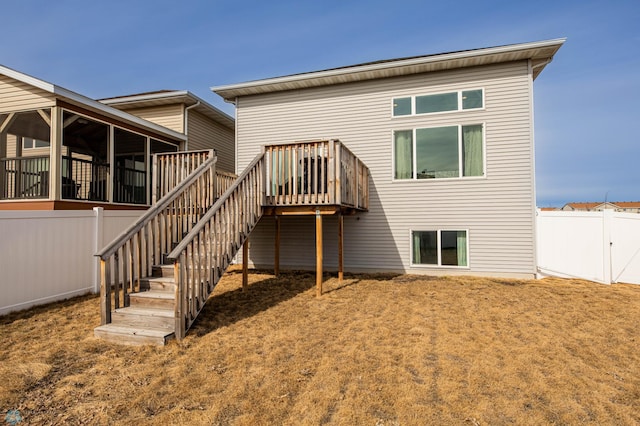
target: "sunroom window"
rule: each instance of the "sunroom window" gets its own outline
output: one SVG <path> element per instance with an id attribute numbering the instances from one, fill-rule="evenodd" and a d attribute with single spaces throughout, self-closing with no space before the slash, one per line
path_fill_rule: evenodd
<path id="1" fill-rule="evenodd" d="M 412 264 L 417 265 L 441 266 L 456 267 L 468 267 L 468 243 L 466 230 L 434 230 L 432 231 L 412 231 Z"/>
<path id="2" fill-rule="evenodd" d="M 475 125 L 437 127 L 394 131 L 394 179 L 429 179 L 475 177 L 484 175 L 484 159 L 483 124 Z"/>

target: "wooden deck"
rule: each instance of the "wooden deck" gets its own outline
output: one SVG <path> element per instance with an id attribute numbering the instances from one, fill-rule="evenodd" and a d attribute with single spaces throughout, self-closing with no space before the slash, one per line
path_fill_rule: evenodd
<path id="1" fill-rule="evenodd" d="M 349 213 L 368 210 L 368 184 L 369 172 L 367 167 L 346 147 L 339 140 L 318 140 L 291 144 L 269 145 L 264 148 L 266 166 L 265 215 L 314 214 L 319 210 L 322 214 Z"/>
<path id="2" fill-rule="evenodd" d="M 322 294 L 322 215 L 333 214 L 339 215 L 339 276 L 342 280 L 342 253 L 343 215 L 368 210 L 368 168 L 338 140 L 324 140 L 282 145 L 267 145 L 235 181 L 231 175 L 215 172 L 216 157 L 208 157 L 189 164 L 187 173 L 171 158 L 153 163 L 161 164 L 162 172 L 154 182 L 154 197 L 159 201 L 109 245 L 97 254 L 101 259 L 101 325 L 94 333 L 98 337 L 130 344 L 164 343 L 171 338 L 183 338 L 236 253 L 243 247 L 243 290 L 246 284 L 248 251 L 246 241 L 262 215 L 275 215 L 277 227 L 274 264 L 276 275 L 279 268 L 280 215 L 297 215 L 314 214 L 316 218 L 317 264 L 317 295 Z"/>

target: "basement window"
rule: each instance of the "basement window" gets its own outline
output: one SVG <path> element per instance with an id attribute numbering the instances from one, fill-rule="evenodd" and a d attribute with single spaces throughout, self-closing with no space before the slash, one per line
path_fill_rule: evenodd
<path id="1" fill-rule="evenodd" d="M 468 267 L 468 230 L 432 230 L 430 231 L 412 231 L 411 246 L 411 264 L 415 266 L 467 267 Z"/>

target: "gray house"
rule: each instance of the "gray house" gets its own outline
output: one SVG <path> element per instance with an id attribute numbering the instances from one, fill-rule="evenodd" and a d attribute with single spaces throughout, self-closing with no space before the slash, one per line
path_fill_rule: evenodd
<path id="1" fill-rule="evenodd" d="M 341 280 L 344 271 L 392 271 L 431 274 L 467 274 L 531 278 L 536 274 L 533 112 L 533 82 L 563 44 L 563 39 L 377 62 L 213 88 L 214 92 L 236 105 L 235 156 L 237 179 L 210 173 L 217 158 L 206 159 L 175 185 L 169 185 L 164 196 L 113 242 L 99 251 L 101 276 L 101 326 L 95 329 L 96 336 L 121 342 L 164 344 L 169 338 L 183 339 L 235 255 L 242 249 L 244 290 L 249 266 L 281 268 L 316 270 L 316 294 L 322 295 L 323 269 L 336 269 Z"/>
<path id="2" fill-rule="evenodd" d="M 242 172 L 264 145 L 294 143 L 298 141 L 337 139 L 370 169 L 368 212 L 344 217 L 344 263 L 349 271 L 391 271 L 432 274 L 467 274 L 531 278 L 536 274 L 535 217 L 533 83 L 566 40 L 552 40 L 382 61 L 243 83 L 212 87 L 213 91 L 236 106 L 237 172 Z M 313 216 L 280 216 L 276 214 L 262 218 L 250 236 L 249 261 L 258 268 L 273 265 L 274 240 L 278 231 L 280 265 L 287 268 L 313 268 L 316 263 Z M 338 231 L 340 218 L 328 217 L 324 228 L 323 258 L 327 269 L 338 269 Z"/>

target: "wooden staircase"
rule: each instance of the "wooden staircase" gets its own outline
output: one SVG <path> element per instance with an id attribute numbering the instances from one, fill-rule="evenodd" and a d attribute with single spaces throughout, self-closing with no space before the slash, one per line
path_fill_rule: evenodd
<path id="1" fill-rule="evenodd" d="M 161 265 L 153 267 L 153 276 L 140 280 L 140 292 L 129 294 L 130 305 L 125 307 L 114 310 L 111 315 L 111 323 L 99 326 L 94 331 L 95 336 L 108 341 L 127 344 L 145 344 L 164 345 L 169 340 L 175 338 L 175 326 L 174 313 L 176 285 L 174 277 L 174 265 Z"/>
<path id="2" fill-rule="evenodd" d="M 94 336 L 109 341 L 134 345 L 148 344 L 163 345 L 170 339 L 182 339 L 203 307 L 210 294 L 237 252 L 242 246 L 262 215 L 264 200 L 264 154 L 260 154 L 234 182 L 227 175 L 215 175 L 215 156 L 199 164 L 187 177 L 168 188 L 168 192 L 137 221 L 97 255 L 101 260 L 101 325 L 94 330 Z"/>
<path id="3" fill-rule="evenodd" d="M 94 330 L 97 337 L 122 343 L 163 345 L 170 339 L 182 340 L 195 320 L 234 256 L 244 244 L 263 214 L 313 214 L 320 217 L 320 208 L 325 214 L 348 213 L 368 210 L 369 169 L 338 140 L 317 140 L 290 144 L 266 145 L 236 180 L 216 172 L 214 152 L 196 161 L 189 160 L 189 153 L 176 153 L 165 159 L 153 159 L 161 166 L 153 184 L 155 204 L 136 222 L 99 253 L 101 268 L 101 325 Z"/>

